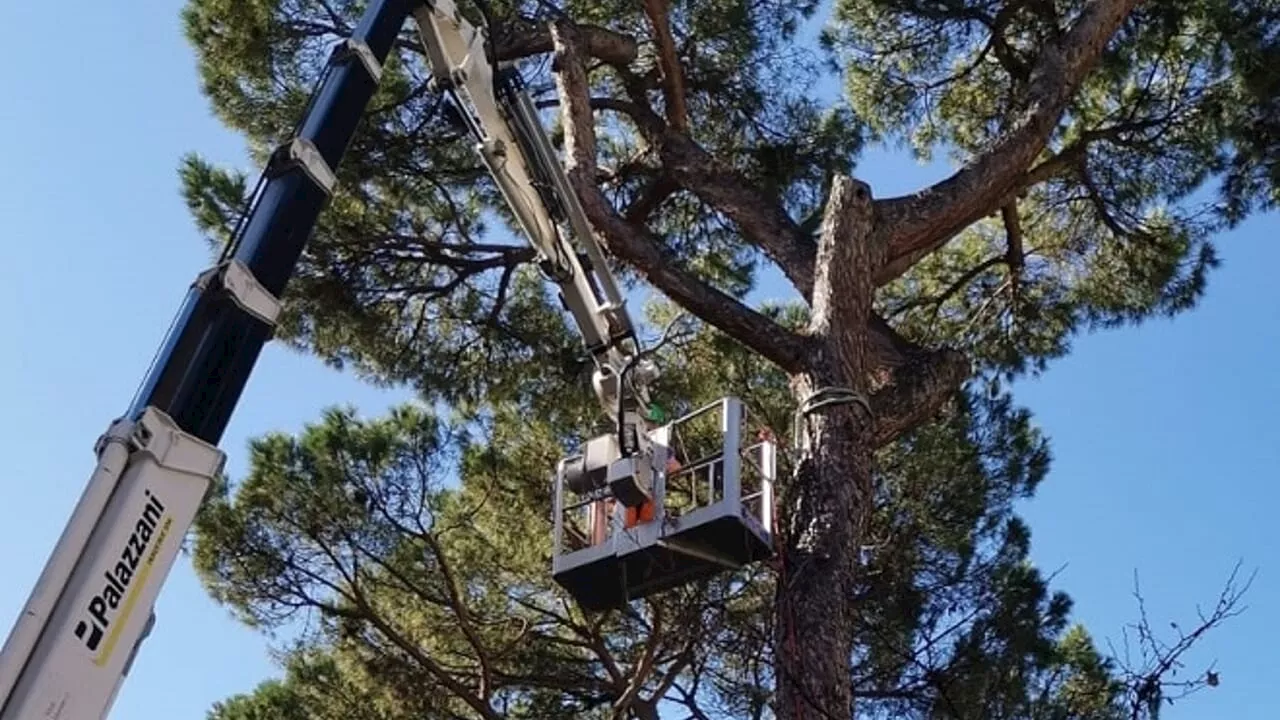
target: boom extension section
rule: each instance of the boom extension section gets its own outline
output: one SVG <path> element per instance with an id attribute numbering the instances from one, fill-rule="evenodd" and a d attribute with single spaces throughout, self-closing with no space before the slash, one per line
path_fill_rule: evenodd
<path id="1" fill-rule="evenodd" d="M 100 720 L 107 715 L 141 642 L 155 624 L 154 604 L 212 479 L 221 472 L 225 455 L 216 447 L 262 349 L 273 334 L 281 296 L 335 184 L 338 165 L 380 80 L 381 68 L 415 3 L 408 0 L 372 0 L 352 36 L 335 49 L 293 137 L 273 154 L 230 245 L 214 267 L 196 277 L 153 364 L 125 416 L 112 424 L 96 446 L 97 466 L 0 653 L 0 720 Z"/>
<path id="2" fill-rule="evenodd" d="M 559 286 L 562 303 L 571 314 L 596 365 L 592 384 L 607 416 L 613 420 L 616 431 L 591 439 L 570 472 L 572 484 L 584 491 L 606 488 L 627 507 L 637 508 L 651 501 L 651 451 L 645 422 L 651 417 L 648 384 L 657 378 L 657 368 L 643 356 L 626 303 L 526 91 L 515 63 L 492 64 L 485 34 L 466 20 L 451 0 L 438 0 L 422 5 L 414 14 L 432 71 L 434 88 L 447 94 L 475 141 L 475 147 L 529 240 L 539 254 L 539 264 L 545 276 Z M 586 252 L 580 254 L 572 239 Z"/>

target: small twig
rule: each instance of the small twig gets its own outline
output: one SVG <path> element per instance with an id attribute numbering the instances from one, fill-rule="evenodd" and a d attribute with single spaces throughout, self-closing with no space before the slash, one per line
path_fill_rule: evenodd
<path id="1" fill-rule="evenodd" d="M 1240 565 L 1238 561 L 1219 596 L 1213 611 L 1207 615 L 1197 606 L 1198 626 L 1187 633 L 1175 621 L 1169 624 L 1179 637 L 1172 644 L 1162 641 L 1153 630 L 1135 571 L 1133 594 L 1139 608 L 1139 621 L 1124 630 L 1125 651 L 1122 663 L 1127 687 L 1129 717 L 1133 720 L 1154 717 L 1158 705 L 1187 697 L 1206 686 L 1216 686 L 1220 681 L 1215 662 L 1210 662 L 1205 672 L 1197 675 L 1192 679 L 1176 681 L 1169 679 L 1185 666 L 1183 658 L 1203 636 L 1229 619 L 1242 613 L 1247 608 L 1239 607 L 1239 602 L 1251 585 L 1256 572 L 1241 586 L 1236 585 Z M 1128 629 L 1136 632 L 1141 663 L 1136 667 L 1132 662 L 1128 645 Z M 1180 690 L 1177 694 L 1168 694 L 1170 689 Z"/>

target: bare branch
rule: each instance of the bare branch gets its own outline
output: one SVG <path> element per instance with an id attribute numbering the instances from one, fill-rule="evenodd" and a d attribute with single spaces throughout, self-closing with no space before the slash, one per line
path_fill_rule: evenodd
<path id="1" fill-rule="evenodd" d="M 1129 656 L 1127 631 L 1125 657 L 1121 660 L 1127 691 L 1128 710 L 1131 720 L 1155 717 L 1157 708 L 1163 703 L 1172 703 L 1206 687 L 1217 686 L 1220 677 L 1212 662 L 1204 671 L 1189 676 L 1184 680 L 1171 679 L 1186 665 L 1184 657 L 1205 634 L 1244 611 L 1240 603 L 1256 575 L 1256 570 L 1242 585 L 1238 581 L 1240 563 L 1236 563 L 1212 611 L 1207 614 L 1197 608 L 1198 624 L 1188 632 L 1172 621 L 1170 625 L 1177 638 L 1171 642 L 1162 640 L 1152 626 L 1135 572 L 1133 593 L 1139 608 L 1139 621 L 1130 627 L 1137 635 L 1140 661 L 1135 665 Z"/>

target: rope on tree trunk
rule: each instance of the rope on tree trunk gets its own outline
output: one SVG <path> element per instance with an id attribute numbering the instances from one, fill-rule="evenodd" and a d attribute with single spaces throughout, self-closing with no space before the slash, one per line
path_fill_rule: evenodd
<path id="1" fill-rule="evenodd" d="M 807 418 L 819 410 L 828 407 L 855 403 L 862 406 L 868 415 L 872 415 L 873 411 L 870 402 L 866 396 L 851 389 L 837 386 L 824 386 L 816 389 L 803 398 L 797 406 L 793 419 L 792 438 L 793 450 L 799 450 L 802 446 L 807 452 L 807 443 L 801 443 L 800 424 L 803 418 Z"/>

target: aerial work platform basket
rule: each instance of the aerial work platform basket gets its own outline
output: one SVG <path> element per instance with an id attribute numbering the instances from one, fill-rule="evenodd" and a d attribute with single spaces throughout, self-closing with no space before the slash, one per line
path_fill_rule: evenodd
<path id="1" fill-rule="evenodd" d="M 566 458 L 557 469 L 554 497 L 553 577 L 584 609 L 596 611 L 619 608 L 629 601 L 769 558 L 773 553 L 773 496 L 776 473 L 776 443 L 770 435 L 750 428 L 740 399 L 729 396 L 650 431 L 653 468 L 651 502 L 637 508 L 624 507 L 607 486 L 576 494 L 566 480 L 566 467 L 578 458 Z"/>

